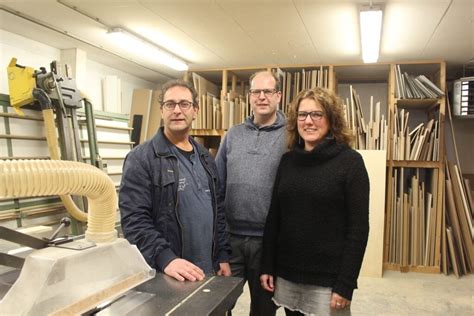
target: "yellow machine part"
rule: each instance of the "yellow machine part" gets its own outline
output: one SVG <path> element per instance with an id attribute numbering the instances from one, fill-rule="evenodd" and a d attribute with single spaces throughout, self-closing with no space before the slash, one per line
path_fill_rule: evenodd
<path id="1" fill-rule="evenodd" d="M 34 75 L 34 69 L 30 67 L 20 67 L 16 65 L 17 60 L 16 58 L 12 58 L 7 68 L 9 88 L 10 103 L 18 114 L 23 115 L 23 111 L 19 108 L 25 105 L 32 103 L 34 100 L 32 93 L 34 88 L 36 87 L 36 81 Z"/>

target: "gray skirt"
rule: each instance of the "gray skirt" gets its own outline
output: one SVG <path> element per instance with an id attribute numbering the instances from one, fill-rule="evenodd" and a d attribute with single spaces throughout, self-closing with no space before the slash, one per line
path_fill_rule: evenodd
<path id="1" fill-rule="evenodd" d="M 277 306 L 284 307 L 293 311 L 297 311 L 307 315 L 351 315 L 349 306 L 342 310 L 335 310 L 331 309 L 330 304 L 332 292 L 332 289 L 328 287 L 323 287 L 314 285 L 300 284 L 289 281 L 277 276 L 276 280 L 275 289 L 273 300 Z"/>

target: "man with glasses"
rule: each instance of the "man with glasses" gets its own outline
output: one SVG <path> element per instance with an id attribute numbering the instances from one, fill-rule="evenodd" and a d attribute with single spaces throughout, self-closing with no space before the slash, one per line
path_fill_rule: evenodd
<path id="1" fill-rule="evenodd" d="M 119 197 L 122 229 L 125 237 L 140 250 L 149 265 L 180 281 L 200 281 L 207 275 L 216 273 L 227 277 L 231 274 L 229 263 L 230 248 L 226 228 L 223 201 L 218 192 L 218 181 L 216 165 L 208 151 L 189 136 L 192 122 L 196 117 L 198 110 L 198 97 L 194 88 L 185 81 L 175 80 L 163 85 L 160 97 L 163 125 L 152 139 L 134 148 L 125 159 Z"/>
<path id="2" fill-rule="evenodd" d="M 266 218 L 270 203 L 276 170 L 281 157 L 285 150 L 285 118 L 282 112 L 276 110 L 281 99 L 280 82 L 273 73 L 266 71 L 260 71 L 251 76 L 250 81 L 249 99 L 253 114 L 246 119 L 244 123 L 234 126 L 227 132 L 223 141 L 220 146 L 216 159 L 221 185 L 220 190 L 225 199 L 226 215 L 232 250 L 230 264 L 233 275 L 241 277 L 248 281 L 251 298 L 250 315 L 275 315 L 276 308 L 271 299 L 272 295 L 261 287 L 259 279 L 263 232 Z"/>

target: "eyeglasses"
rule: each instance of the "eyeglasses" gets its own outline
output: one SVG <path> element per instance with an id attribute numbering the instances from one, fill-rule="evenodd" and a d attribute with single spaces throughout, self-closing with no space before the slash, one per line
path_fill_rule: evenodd
<path id="1" fill-rule="evenodd" d="M 324 112 L 320 111 L 313 111 L 309 112 L 303 111 L 299 111 L 297 114 L 297 119 L 300 121 L 305 121 L 309 114 L 310 118 L 314 121 L 318 121 L 321 120 L 324 116 L 325 115 Z"/>
<path id="2" fill-rule="evenodd" d="M 188 110 L 192 105 L 193 107 L 193 102 L 192 102 L 185 100 L 181 100 L 178 102 L 173 101 L 169 100 L 170 101 L 166 101 L 162 102 L 162 105 L 165 109 L 170 110 L 174 110 L 177 104 L 179 106 L 181 110 Z"/>
<path id="3" fill-rule="evenodd" d="M 274 95 L 274 94 L 278 92 L 276 89 L 251 89 L 249 92 L 250 95 L 254 97 L 259 97 L 262 91 L 264 93 L 265 97 L 269 98 L 270 97 Z"/>

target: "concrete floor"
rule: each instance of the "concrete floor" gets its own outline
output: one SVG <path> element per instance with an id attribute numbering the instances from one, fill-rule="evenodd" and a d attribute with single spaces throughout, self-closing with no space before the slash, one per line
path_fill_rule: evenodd
<path id="1" fill-rule="evenodd" d="M 474 274 L 464 276 L 458 279 L 452 274 L 448 276 L 441 274 L 401 273 L 394 271 L 386 271 L 383 278 L 373 278 L 363 277 L 359 278 L 359 289 L 354 292 L 351 310 L 353 315 L 439 315 L 447 315 L 451 316 L 458 315 L 474 315 Z M 233 315 L 240 316 L 248 315 L 250 299 L 247 284 L 243 293 L 239 299 L 233 311 Z M 285 315 L 284 311 L 280 308 L 277 313 L 278 316 Z"/>

